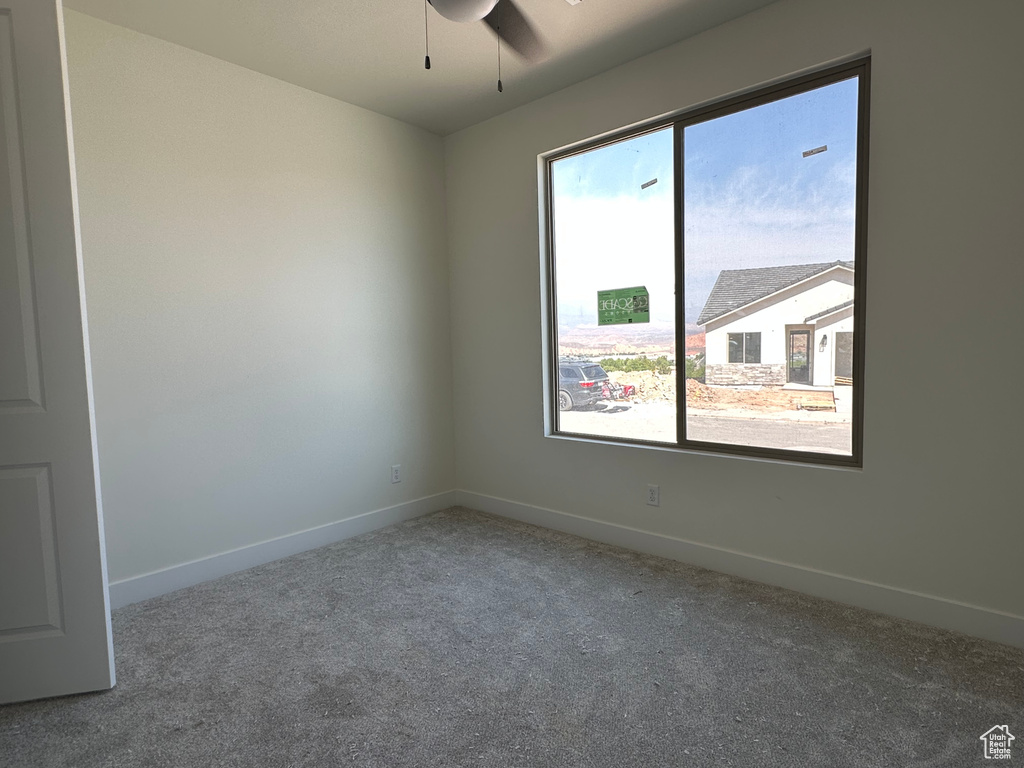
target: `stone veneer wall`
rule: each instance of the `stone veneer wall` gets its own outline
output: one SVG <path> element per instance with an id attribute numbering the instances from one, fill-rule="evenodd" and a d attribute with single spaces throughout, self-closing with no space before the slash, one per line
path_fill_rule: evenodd
<path id="1" fill-rule="evenodd" d="M 780 386 L 786 383 L 786 364 L 759 364 L 729 363 L 727 364 L 710 364 L 706 366 L 705 377 L 705 383 L 713 385 L 773 385 Z"/>

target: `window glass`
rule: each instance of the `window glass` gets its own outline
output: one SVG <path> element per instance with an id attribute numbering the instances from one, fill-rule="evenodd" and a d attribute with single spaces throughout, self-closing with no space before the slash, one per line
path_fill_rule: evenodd
<path id="1" fill-rule="evenodd" d="M 744 333 L 744 355 L 743 362 L 748 363 L 761 363 L 760 340 L 761 336 L 760 332 Z"/>
<path id="2" fill-rule="evenodd" d="M 741 363 L 744 361 L 743 340 L 743 333 L 728 333 L 728 361 L 731 363 Z"/>
<path id="3" fill-rule="evenodd" d="M 561 370 L 552 411 L 555 432 L 676 445 L 685 448 L 860 465 L 859 360 L 863 359 L 858 287 L 865 229 L 857 223 L 866 195 L 866 164 L 864 160 L 868 59 L 683 114 L 669 124 L 549 160 L 550 310 L 553 355 Z"/>
<path id="4" fill-rule="evenodd" d="M 835 356 L 840 345 L 827 343 L 839 332 L 853 331 L 857 153 L 858 79 L 852 78 L 684 127 L 683 132 L 684 286 L 686 323 L 705 333 L 707 354 L 703 380 L 687 386 L 686 438 L 695 441 L 850 455 L 852 451 L 852 417 L 834 395 L 837 364 L 849 366 L 850 355 Z"/>
<path id="5" fill-rule="evenodd" d="M 558 358 L 578 360 L 587 379 L 610 377 L 608 385 L 560 387 L 557 398 L 558 431 L 657 442 L 677 442 L 677 426 L 674 367 L 675 349 L 673 128 L 667 128 L 552 162 L 551 166 L 553 239 Z M 610 309 L 599 315 L 599 294 Z"/>
<path id="6" fill-rule="evenodd" d="M 853 382 L 839 381 L 842 379 L 852 379 L 853 373 L 853 332 L 835 332 L 835 366 L 836 384 L 841 385 Z M 827 336 L 825 336 L 826 342 L 827 344 Z"/>

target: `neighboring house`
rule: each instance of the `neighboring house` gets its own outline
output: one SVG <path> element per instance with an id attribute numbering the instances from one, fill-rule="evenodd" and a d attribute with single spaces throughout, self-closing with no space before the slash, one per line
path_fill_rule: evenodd
<path id="1" fill-rule="evenodd" d="M 853 315 L 854 275 L 853 262 L 835 262 L 721 271 L 697 322 L 706 328 L 706 383 L 728 385 L 797 383 L 831 387 L 838 383 L 853 383 Z"/>

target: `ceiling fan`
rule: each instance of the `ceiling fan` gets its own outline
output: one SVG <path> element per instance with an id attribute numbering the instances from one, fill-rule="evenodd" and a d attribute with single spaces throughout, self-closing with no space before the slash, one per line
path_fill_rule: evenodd
<path id="1" fill-rule="evenodd" d="M 544 56 L 544 47 L 539 37 L 527 19 L 513 0 L 426 0 L 443 17 L 456 22 L 464 23 L 482 21 L 494 30 L 500 40 L 520 56 L 529 61 L 536 61 Z"/>

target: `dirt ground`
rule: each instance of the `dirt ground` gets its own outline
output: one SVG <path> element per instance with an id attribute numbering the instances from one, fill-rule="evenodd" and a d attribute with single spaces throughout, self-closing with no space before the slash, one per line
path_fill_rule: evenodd
<path id="1" fill-rule="evenodd" d="M 686 397 L 689 407 L 705 410 L 731 410 L 742 409 L 767 412 L 804 410 L 825 411 L 835 411 L 835 403 L 832 393 L 826 390 L 791 390 L 780 387 L 763 387 L 759 389 L 744 389 L 709 386 L 693 379 L 688 379 Z M 610 377 L 619 384 L 635 386 L 636 394 L 630 399 L 636 402 L 675 402 L 676 392 L 676 377 L 674 372 L 667 375 L 659 375 L 653 372 L 617 372 L 609 372 Z"/>

